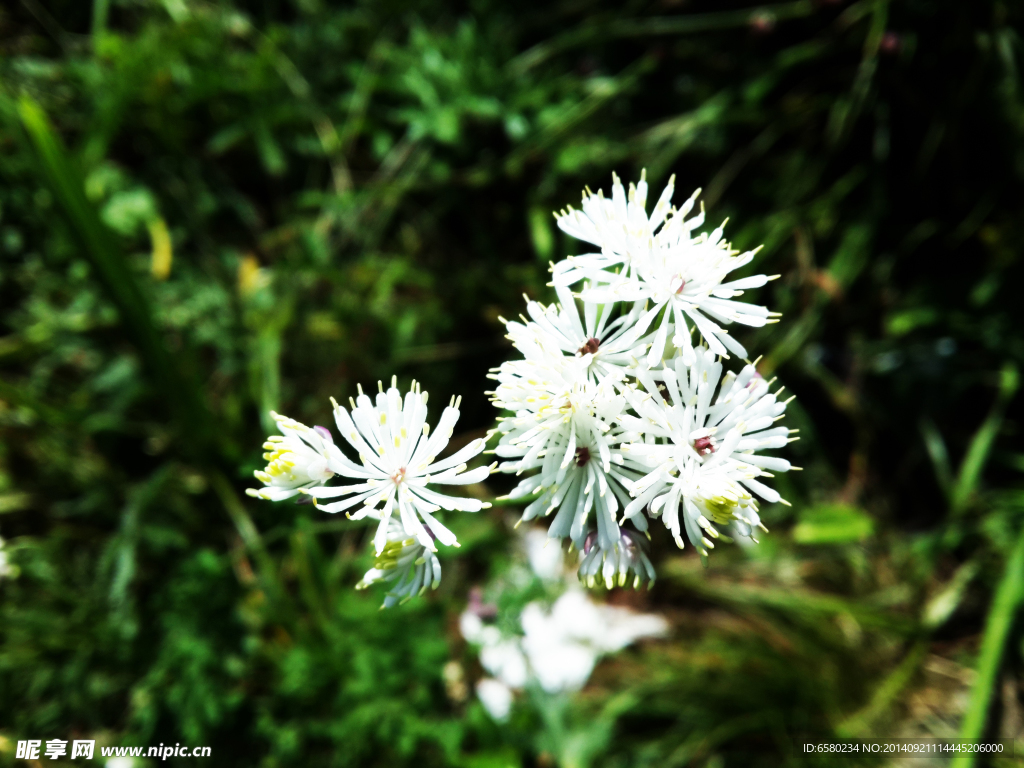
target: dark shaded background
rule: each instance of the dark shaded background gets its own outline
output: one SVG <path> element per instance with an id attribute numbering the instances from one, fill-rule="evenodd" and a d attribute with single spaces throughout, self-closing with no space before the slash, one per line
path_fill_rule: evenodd
<path id="1" fill-rule="evenodd" d="M 103 744 L 211 744 L 217 765 L 702 766 L 783 765 L 803 737 L 978 733 L 1014 738 L 1019 727 L 1020 628 L 1013 623 L 1024 577 L 1018 425 L 1024 181 L 1021 6 L 997 2 L 789 2 L 778 4 L 564 0 L 543 3 L 128 0 L 20 0 L 0 9 L 0 526 L 14 571 L 0 582 L 0 762 L 11 761 L 18 738 L 98 738 Z M 548 298 L 547 263 L 581 247 L 558 232 L 550 212 L 578 202 L 582 186 L 609 188 L 611 170 L 634 180 L 645 167 L 655 195 L 674 172 L 680 201 L 700 185 L 712 227 L 729 216 L 727 232 L 739 249 L 765 244 L 750 270 L 783 275 L 755 297 L 785 317 L 767 330 L 736 333 L 797 398 L 788 411 L 802 438 L 789 453 L 806 470 L 776 480 L 793 505 L 764 511 L 771 532 L 756 549 L 716 549 L 709 571 L 656 535 L 657 586 L 647 595 L 613 591 L 608 599 L 667 614 L 674 637 L 607 661 L 564 715 L 599 745 L 573 764 L 540 740 L 538 714 L 525 705 L 500 729 L 440 672 L 454 658 L 471 683 L 480 672 L 454 627 L 470 586 L 502 573 L 510 539 L 508 508 L 453 520 L 463 545 L 436 594 L 379 614 L 380 595 L 350 589 L 370 562 L 365 529 L 301 506 L 258 504 L 244 497 L 273 408 L 313 425 L 329 419 L 329 402 L 379 378 L 420 379 L 436 404 L 463 395 L 462 441 L 492 425 L 485 371 L 512 354 L 497 316 L 519 313 L 523 295 Z M 497 478 L 481 495 L 507 490 Z"/>

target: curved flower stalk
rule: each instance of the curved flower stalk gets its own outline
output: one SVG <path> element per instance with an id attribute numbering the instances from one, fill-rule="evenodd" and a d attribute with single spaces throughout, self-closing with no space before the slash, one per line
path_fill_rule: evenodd
<path id="1" fill-rule="evenodd" d="M 423 594 L 428 587 L 436 590 L 441 578 L 441 567 L 436 554 L 408 535 L 400 522 L 392 518 L 388 526 L 388 539 L 382 552 L 376 557 L 373 568 L 367 572 L 356 586 L 357 591 L 379 582 L 391 584 L 381 608 L 389 608 L 396 604 L 406 602 L 414 596 Z"/>
<path id="2" fill-rule="evenodd" d="M 625 508 L 624 517 L 638 519 L 646 506 L 653 516 L 661 515 L 680 548 L 682 528 L 703 557 L 713 545 L 712 540 L 723 537 L 715 525 L 730 525 L 737 534 L 753 538 L 753 529 L 762 526 L 754 494 L 769 503 L 789 503 L 757 478 L 794 469 L 786 459 L 758 454 L 761 450 L 779 448 L 794 439 L 788 428 L 771 426 L 783 415 L 787 402 L 780 402 L 751 364 L 737 375 L 730 373 L 722 378 L 722 365 L 709 349 L 698 350 L 694 365 L 685 365 L 681 357 L 657 371 L 640 371 L 638 375 L 647 392 L 631 392 L 631 404 L 638 416 L 623 418 L 624 423 L 643 423 L 646 439 L 621 449 L 648 467 L 648 473 L 631 487 L 635 499 Z"/>
<path id="3" fill-rule="evenodd" d="M 617 314 L 615 302 L 604 304 L 584 301 L 582 318 L 570 289 L 563 287 L 555 287 L 560 304 L 546 305 L 527 299 L 527 310 L 530 320 L 505 321 L 509 338 L 526 358 L 541 361 L 560 361 L 567 357 L 577 358 L 586 380 L 595 383 L 608 379 L 618 382 L 624 381 L 645 353 L 652 338 L 641 338 L 637 324 L 643 313 L 643 308 L 637 304 L 625 314 Z"/>
<path id="4" fill-rule="evenodd" d="M 625 586 L 631 572 L 633 576 L 632 583 L 634 590 L 646 581 L 649 587 L 654 583 L 656 576 L 654 568 L 647 554 L 648 542 L 635 531 L 620 527 L 620 536 L 610 549 L 603 547 L 599 538 L 592 533 L 587 536 L 582 552 L 582 558 L 578 573 L 579 579 L 590 587 L 594 587 L 599 578 L 609 590 L 616 585 Z M 646 520 L 642 525 L 646 531 Z"/>
<path id="5" fill-rule="evenodd" d="M 506 362 L 494 374 L 500 383 L 492 398 L 497 406 L 514 412 L 514 416 L 498 420 L 501 437 L 494 453 L 505 459 L 498 471 L 518 474 L 537 469 L 541 471 L 521 481 L 508 498 L 518 498 L 540 493 L 524 510 L 523 521 L 558 511 L 548 530 L 550 538 L 570 538 L 581 548 L 590 529 L 588 522 L 593 511 L 598 537 L 610 547 L 620 537 L 615 513 L 629 501 L 625 489 L 641 476 L 642 465 L 624 458 L 618 446 L 636 438 L 616 426 L 627 402 L 609 378 L 594 384 L 582 369 L 569 358 L 542 363 L 531 360 Z"/>
<path id="6" fill-rule="evenodd" d="M 497 463 L 469 470 L 466 462 L 483 452 L 485 441 L 478 438 L 446 458 L 436 459 L 447 446 L 459 416 L 460 399 L 453 398 L 444 410 L 433 434 L 427 421 L 427 395 L 415 382 L 403 398 L 394 378 L 387 392 L 380 383 L 375 402 L 362 392 L 351 402 L 351 412 L 332 400 L 336 424 L 346 442 L 357 452 L 359 464 L 346 457 L 334 443 L 329 431 L 322 427 L 311 428 L 288 418 L 273 414 L 284 435 L 268 438 L 266 459 L 270 462 L 265 470 L 254 473 L 266 486 L 246 491 L 251 496 L 277 501 L 302 494 L 311 499 L 318 509 L 333 513 L 360 508 L 347 516 L 354 521 L 369 517 L 379 521 L 373 541 L 378 562 L 382 563 L 364 577 L 362 585 L 390 578 L 375 572 L 399 568 L 398 583 L 391 594 L 405 596 L 440 578 L 435 540 L 447 546 L 459 546 L 455 536 L 434 514 L 441 510 L 478 511 L 491 505 L 478 499 L 447 495 L 432 489 L 431 485 L 466 485 L 481 482 L 495 469 Z M 335 475 L 358 481 L 347 485 L 326 485 Z M 334 502 L 320 503 L 327 499 L 341 499 Z"/>

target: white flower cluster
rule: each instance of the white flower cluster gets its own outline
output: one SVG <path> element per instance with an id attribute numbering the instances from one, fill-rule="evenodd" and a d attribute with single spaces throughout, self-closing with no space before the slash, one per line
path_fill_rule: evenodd
<path id="1" fill-rule="evenodd" d="M 435 515 L 441 510 L 477 511 L 489 505 L 473 498 L 443 494 L 429 486 L 476 484 L 496 469 L 524 477 L 507 498 L 525 503 L 522 520 L 551 517 L 547 537 L 568 540 L 581 552 L 580 578 L 590 586 L 652 583 L 656 574 L 647 553 L 649 521 L 660 517 L 680 548 L 684 533 L 704 559 L 716 539 L 731 540 L 726 533 L 752 538 L 761 524 L 757 501 L 787 503 L 762 479 L 793 468 L 787 460 L 762 454 L 794 440 L 793 430 L 774 426 L 787 407 L 749 361 L 739 372 L 724 370 L 722 359 L 748 354 L 725 327 L 734 323 L 755 327 L 775 322 L 778 314 L 736 298 L 774 278 L 761 275 L 728 280 L 729 275 L 752 261 L 757 251 L 739 252 L 723 239 L 723 227 L 701 234 L 704 212 L 691 216 L 698 192 L 676 210 L 671 179 L 648 217 L 646 179 L 626 190 L 614 174 L 611 199 L 586 191 L 581 208 L 556 214 L 560 229 L 599 250 L 551 265 L 558 303 L 548 306 L 527 299 L 527 317 L 505 322 L 509 337 L 523 356 L 491 371 L 499 385 L 490 394 L 495 405 L 510 414 L 498 419 L 496 453 L 502 462 L 469 470 L 466 463 L 482 452 L 486 441 L 478 438 L 440 461 L 459 415 L 459 400 L 453 398 L 432 435 L 427 420 L 427 395 L 415 383 L 403 397 L 394 382 L 372 400 L 361 391 L 348 410 L 332 400 L 337 428 L 359 460 L 348 459 L 325 427 L 311 427 L 273 413 L 282 434 L 265 442 L 267 467 L 255 473 L 264 486 L 247 493 L 273 502 L 300 496 L 325 511 L 379 522 L 373 539 L 377 560 L 358 587 L 380 581 L 391 585 L 384 606 L 407 599 L 440 582 L 436 543 L 458 547 L 456 537 Z M 350 478 L 348 485 L 328 485 L 334 477 Z"/>
<path id="2" fill-rule="evenodd" d="M 393 380 L 386 392 L 381 383 L 375 401 L 361 391 L 348 410 L 333 400 L 335 422 L 341 435 L 357 455 L 358 464 L 345 456 L 334 442 L 331 432 L 322 426 L 310 427 L 278 414 L 272 414 L 282 434 L 269 437 L 264 445 L 267 467 L 254 475 L 265 487 L 246 491 L 252 497 L 278 501 L 301 495 L 328 513 L 343 512 L 353 521 L 368 518 L 379 521 L 373 541 L 376 554 L 375 567 L 365 574 L 357 589 L 379 581 L 391 585 L 384 608 L 423 592 L 429 586 L 436 588 L 442 576 L 435 543 L 459 547 L 455 535 L 435 516 L 440 509 L 475 512 L 490 505 L 477 499 L 441 494 L 429 485 L 466 485 L 481 482 L 494 469 L 494 465 L 467 470 L 467 462 L 482 452 L 486 441 L 477 439 L 441 460 L 436 459 L 448 445 L 459 416 L 460 399 L 453 398 L 442 414 L 433 435 L 427 422 L 427 394 L 414 382 L 403 398 Z M 327 485 L 336 476 L 355 480 L 347 485 Z"/>
<path id="3" fill-rule="evenodd" d="M 784 459 L 760 454 L 795 439 L 787 428 L 773 426 L 786 408 L 751 364 L 723 375 L 723 359 L 748 355 L 724 326 L 736 323 L 756 327 L 778 321 L 766 308 L 736 300 L 745 290 L 765 285 L 772 278 L 761 275 L 726 281 L 730 273 L 750 263 L 757 251 L 739 253 L 724 240 L 721 226 L 709 234 L 696 232 L 704 223 L 704 212 L 688 218 L 699 193 L 694 193 L 679 210 L 671 205 L 674 181 L 670 181 L 649 217 L 646 211 L 647 185 L 645 178 L 627 191 L 614 175 L 611 199 L 585 191 L 581 210 L 570 209 L 555 215 L 565 233 L 596 246 L 599 251 L 566 259 L 551 266 L 558 303 L 550 306 L 527 300 L 527 317 L 506 322 L 508 336 L 523 356 L 491 371 L 498 384 L 491 396 L 495 405 L 511 414 L 499 419 L 497 454 L 503 460 L 498 470 L 525 476 L 508 497 L 526 502 L 523 520 L 551 516 L 548 537 L 569 540 L 582 554 L 580 577 L 590 585 L 600 581 L 607 585 L 654 581 L 654 570 L 644 548 L 650 519 L 661 517 L 681 548 L 683 531 L 702 557 L 728 532 L 752 538 L 761 525 L 757 500 L 787 503 L 760 479 L 794 468 Z M 704 343 L 693 344 L 695 331 Z"/>

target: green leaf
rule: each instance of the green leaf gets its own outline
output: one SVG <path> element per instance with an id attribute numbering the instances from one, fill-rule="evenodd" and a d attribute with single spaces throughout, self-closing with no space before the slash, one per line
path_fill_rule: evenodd
<path id="1" fill-rule="evenodd" d="M 819 506 L 805 510 L 801 515 L 801 521 L 793 530 L 792 534 L 795 541 L 802 544 L 844 544 L 862 541 L 871 536 L 874 530 L 874 521 L 867 513 L 854 507 L 840 504 Z"/>
<path id="2" fill-rule="evenodd" d="M 122 235 L 131 236 L 141 231 L 145 226 L 158 217 L 156 201 L 148 190 L 141 188 L 136 188 L 131 190 L 115 193 L 102 209 L 101 218 L 107 225 Z"/>

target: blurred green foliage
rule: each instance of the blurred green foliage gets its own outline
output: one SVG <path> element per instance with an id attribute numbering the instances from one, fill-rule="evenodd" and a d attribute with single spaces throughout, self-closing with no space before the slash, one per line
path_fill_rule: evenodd
<path id="1" fill-rule="evenodd" d="M 798 0 L 760 7 L 738 3 L 557 0 L 549 3 L 281 0 L 24 0 L 0 8 L 0 523 L 15 573 L 0 582 L 0 762 L 11 762 L 17 738 L 98 738 L 102 744 L 211 744 L 217 765 L 683 766 L 783 765 L 804 736 L 966 733 L 1017 736 L 1024 554 L 1017 370 L 1024 362 L 1022 271 L 1024 176 L 1021 7 L 1008 2 Z M 453 521 L 464 544 L 436 595 L 378 613 L 379 596 L 350 589 L 370 561 L 363 529 L 303 506 L 250 503 L 244 496 L 273 407 L 312 425 L 328 418 L 327 399 L 393 373 L 423 381 L 438 402 L 462 394 L 464 440 L 491 424 L 485 372 L 510 354 L 497 315 L 519 312 L 522 293 L 546 298 L 546 263 L 578 246 L 557 232 L 549 212 L 577 202 L 581 186 L 607 186 L 611 169 L 634 179 L 644 167 L 656 187 L 675 172 L 682 195 L 699 185 L 713 225 L 727 216 L 738 247 L 766 246 L 751 269 L 783 275 L 758 297 L 785 318 L 744 341 L 798 398 L 790 408 L 803 439 L 790 452 L 806 471 L 776 481 L 795 507 L 765 510 L 771 531 L 757 548 L 717 549 L 708 572 L 657 536 L 653 547 L 662 577 L 650 595 L 611 592 L 610 599 L 664 612 L 675 624 L 674 638 L 605 662 L 589 688 L 554 715 L 521 710 L 501 729 L 441 670 L 453 660 L 470 683 L 479 674 L 454 625 L 470 585 L 502 572 L 510 533 L 506 509 Z"/>

